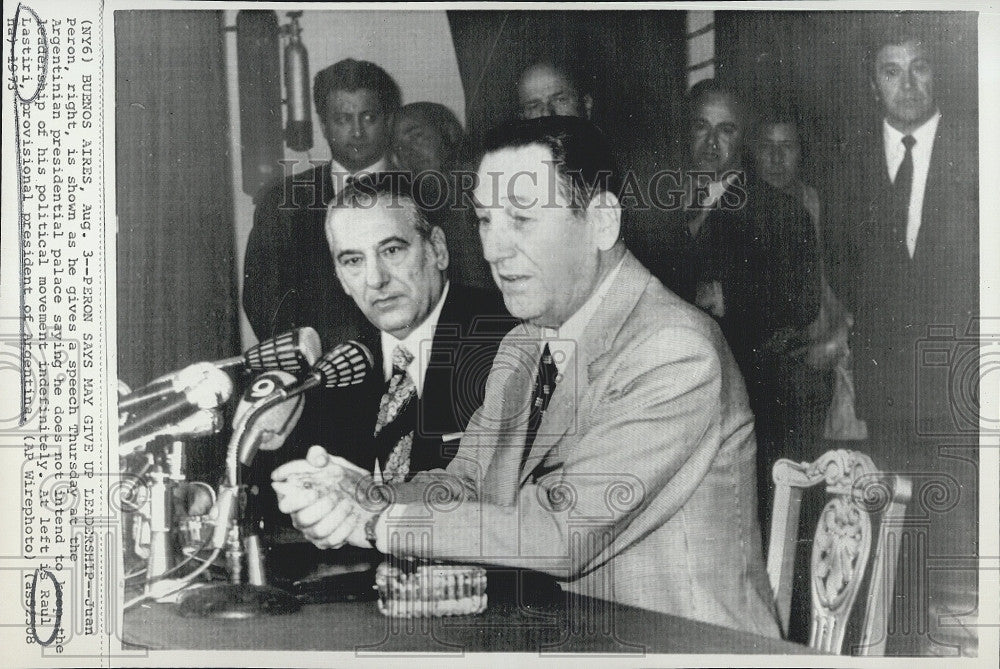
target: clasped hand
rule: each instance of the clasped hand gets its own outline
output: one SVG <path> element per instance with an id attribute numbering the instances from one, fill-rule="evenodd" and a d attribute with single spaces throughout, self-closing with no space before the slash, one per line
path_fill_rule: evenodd
<path id="1" fill-rule="evenodd" d="M 311 446 L 305 459 L 288 462 L 272 471 L 272 486 L 277 494 L 279 510 L 291 515 L 293 524 L 311 542 L 319 548 L 338 548 L 347 543 L 361 547 L 373 547 L 365 535 L 365 524 L 387 506 L 373 491 L 371 474 L 343 459 L 329 454 L 321 446 Z"/>

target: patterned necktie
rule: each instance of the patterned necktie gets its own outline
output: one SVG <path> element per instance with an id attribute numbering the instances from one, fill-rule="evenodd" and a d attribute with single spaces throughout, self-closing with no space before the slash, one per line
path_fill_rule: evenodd
<path id="1" fill-rule="evenodd" d="M 548 406 L 556 385 L 556 377 L 558 370 L 553 360 L 548 344 L 546 344 L 540 358 L 530 405 L 529 417 L 525 443 L 521 458 L 520 471 L 524 470 L 527 459 L 541 423 L 543 415 Z"/>
<path id="2" fill-rule="evenodd" d="M 912 149 L 916 142 L 915 138 L 910 135 L 906 135 L 901 139 L 905 149 L 905 154 L 897 172 L 893 187 L 894 211 L 894 239 L 906 246 L 907 231 L 909 219 L 909 207 L 912 188 L 913 164 Z"/>
<path id="3" fill-rule="evenodd" d="M 392 372 L 387 389 L 381 400 L 374 434 L 378 445 L 384 443 L 387 437 L 390 441 L 385 448 L 379 448 L 380 454 L 388 452 L 382 470 L 383 482 L 403 482 L 409 471 L 411 449 L 414 431 L 413 426 L 393 425 L 416 396 L 416 387 L 410 375 L 406 371 L 413 359 L 413 355 L 403 347 L 396 345 L 392 355 Z"/>

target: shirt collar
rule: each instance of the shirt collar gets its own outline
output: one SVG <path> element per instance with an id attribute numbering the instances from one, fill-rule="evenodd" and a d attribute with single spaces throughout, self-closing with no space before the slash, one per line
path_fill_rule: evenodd
<path id="1" fill-rule="evenodd" d="M 377 161 L 369 166 L 353 172 L 347 169 L 334 159 L 331 158 L 330 163 L 331 176 L 335 189 L 339 191 L 343 184 L 347 179 L 356 178 L 368 174 L 386 171 L 388 168 L 388 161 L 384 155 Z"/>
<path id="2" fill-rule="evenodd" d="M 909 133 L 903 133 L 891 125 L 887 119 L 883 119 L 883 138 L 885 146 L 893 151 L 906 152 L 902 142 L 903 137 L 909 134 L 916 140 L 913 151 L 923 151 L 932 147 L 941 115 L 940 111 L 936 110 L 934 114 L 918 128 Z"/>
<path id="3" fill-rule="evenodd" d="M 731 172 L 722 179 L 717 181 L 713 181 L 708 184 L 708 195 L 707 200 L 703 203 L 706 207 L 714 205 L 718 201 L 728 188 L 730 188 L 737 180 L 739 176 L 737 172 Z"/>
<path id="4" fill-rule="evenodd" d="M 383 360 L 384 379 L 388 380 L 392 373 L 392 356 L 396 346 L 402 346 L 414 356 L 408 371 L 415 384 L 418 396 L 422 394 L 423 380 L 428 366 L 433 339 L 443 306 L 448 294 L 450 284 L 446 282 L 441 295 L 437 303 L 425 320 L 401 340 L 386 332 L 380 332 Z"/>
<path id="5" fill-rule="evenodd" d="M 550 350 L 559 369 L 565 369 L 566 364 L 572 356 L 587 326 L 597 311 L 604 298 L 610 290 L 624 263 L 624 256 L 608 274 L 581 307 L 573 314 L 558 328 L 541 328 L 541 338 L 550 345 Z"/>

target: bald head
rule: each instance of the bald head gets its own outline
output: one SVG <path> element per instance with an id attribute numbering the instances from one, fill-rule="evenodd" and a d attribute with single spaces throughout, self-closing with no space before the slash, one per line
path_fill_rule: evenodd
<path id="1" fill-rule="evenodd" d="M 518 83 L 518 92 L 521 116 L 527 119 L 545 116 L 574 116 L 589 119 L 594 101 L 589 93 L 583 92 L 570 74 L 563 69 L 547 62 L 541 62 L 530 66 L 523 71 Z"/>

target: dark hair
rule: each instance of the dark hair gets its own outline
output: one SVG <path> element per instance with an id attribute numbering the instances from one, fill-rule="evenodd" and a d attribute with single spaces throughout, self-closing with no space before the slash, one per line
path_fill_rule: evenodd
<path id="1" fill-rule="evenodd" d="M 874 80 L 875 76 L 875 64 L 878 53 L 886 46 L 898 46 L 910 42 L 916 42 L 920 44 L 933 64 L 938 58 L 934 46 L 938 41 L 932 37 L 930 27 L 923 24 L 914 16 L 910 16 L 910 12 L 889 14 L 876 28 L 868 30 L 864 60 L 865 71 L 868 78 Z"/>
<path id="2" fill-rule="evenodd" d="M 317 112 L 322 118 L 325 114 L 327 99 L 330 92 L 340 90 L 350 92 L 361 90 L 370 90 L 377 96 L 382 112 L 389 113 L 397 111 L 401 105 L 401 93 L 397 84 L 387 72 L 374 63 L 347 58 L 318 72 L 314 78 L 313 97 Z"/>
<path id="3" fill-rule="evenodd" d="M 429 195 L 435 206 L 428 206 L 428 193 L 424 192 L 423 183 L 418 184 L 419 190 L 414 188 L 415 182 L 409 172 L 399 171 L 366 174 L 349 180 L 345 187 L 336 193 L 328 208 L 327 218 L 333 210 L 354 208 L 369 209 L 379 202 L 386 202 L 390 208 L 405 208 L 411 211 L 415 228 L 424 240 L 429 238 L 433 227 L 441 227 L 445 207 L 440 206 L 440 192 L 436 189 Z"/>
<path id="4" fill-rule="evenodd" d="M 467 140 L 463 126 L 455 115 L 446 105 L 430 102 L 414 102 L 403 106 L 400 110 L 400 117 L 407 116 L 416 117 L 434 128 L 440 133 L 445 144 L 445 150 L 447 154 L 442 162 L 446 169 L 454 166 L 466 158 L 468 153 Z"/>
<path id="5" fill-rule="evenodd" d="M 800 164 L 805 162 L 807 157 L 810 132 L 806 120 L 792 103 L 784 100 L 771 100 L 755 106 L 754 123 L 751 136 L 751 149 L 756 153 L 758 144 L 761 138 L 761 134 L 765 127 L 776 125 L 790 125 L 795 129 L 800 155 Z"/>
<path id="6" fill-rule="evenodd" d="M 600 129 L 585 119 L 572 116 L 545 116 L 532 119 L 524 119 L 502 125 L 487 136 L 483 150 L 488 153 L 507 148 L 516 148 L 539 144 L 549 149 L 566 196 L 574 210 L 580 211 L 586 208 L 594 195 L 604 192 L 620 197 L 622 185 L 618 170 L 618 166 L 608 141 Z"/>

